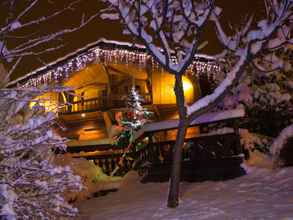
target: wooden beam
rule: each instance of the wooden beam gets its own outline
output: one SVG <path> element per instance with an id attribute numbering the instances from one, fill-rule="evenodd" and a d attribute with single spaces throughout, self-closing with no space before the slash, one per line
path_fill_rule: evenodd
<path id="1" fill-rule="evenodd" d="M 121 75 L 132 77 L 132 75 L 126 72 L 124 72 L 116 68 L 109 65 L 108 64 L 108 69 L 117 73 Z"/>

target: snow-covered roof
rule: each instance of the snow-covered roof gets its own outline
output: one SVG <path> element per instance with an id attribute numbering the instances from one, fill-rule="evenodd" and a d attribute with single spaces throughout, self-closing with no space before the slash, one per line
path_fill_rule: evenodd
<path id="1" fill-rule="evenodd" d="M 245 116 L 245 112 L 243 108 L 240 108 L 236 109 L 228 110 L 216 112 L 206 113 L 200 116 L 194 120 L 190 123 L 190 126 L 194 126 L 206 124 L 214 123 L 226 120 L 231 120 L 241 118 Z M 167 130 L 176 129 L 178 128 L 179 120 L 177 119 L 173 119 L 171 120 L 166 120 L 158 122 L 154 122 L 146 124 L 139 130 L 135 133 L 135 139 L 139 138 L 142 134 L 150 132 L 155 132 Z"/>
<path id="2" fill-rule="evenodd" d="M 145 46 L 139 44 L 135 44 L 127 42 L 123 42 L 113 41 L 102 38 L 97 41 L 77 50 L 58 59 L 19 78 L 9 83 L 9 87 L 18 86 L 16 85 L 25 87 L 31 86 L 35 86 L 49 82 L 53 80 L 57 81 L 68 77 L 72 72 L 76 72 L 84 68 L 88 65 L 92 63 L 99 62 L 126 62 L 130 59 L 135 59 L 135 61 L 139 62 L 139 65 L 143 65 L 150 56 L 147 52 Z M 195 62 L 208 63 L 206 62 L 216 63 L 216 59 L 214 57 L 202 54 L 197 54 L 195 57 Z M 113 56 L 119 58 L 113 60 Z"/>

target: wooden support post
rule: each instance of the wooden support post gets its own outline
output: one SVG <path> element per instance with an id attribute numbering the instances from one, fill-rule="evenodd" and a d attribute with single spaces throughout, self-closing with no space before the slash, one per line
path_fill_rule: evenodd
<path id="1" fill-rule="evenodd" d="M 243 151 L 240 140 L 239 125 L 238 121 L 236 119 L 233 124 L 234 131 L 236 136 L 237 136 L 237 142 L 235 148 L 236 146 L 236 151 L 238 154 L 242 154 L 243 152 Z"/>

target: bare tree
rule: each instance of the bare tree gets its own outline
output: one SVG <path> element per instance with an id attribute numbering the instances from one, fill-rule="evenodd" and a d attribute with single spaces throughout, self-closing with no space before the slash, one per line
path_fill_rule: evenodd
<path id="1" fill-rule="evenodd" d="M 265 0 L 266 9 L 267 15 L 265 19 L 260 21 L 254 21 L 253 16 L 249 17 L 245 23 L 240 29 L 236 30 L 234 36 L 227 36 L 219 20 L 221 9 L 215 5 L 213 0 L 200 0 L 198 1 L 188 0 L 102 0 L 109 4 L 101 18 L 107 19 L 120 20 L 125 26 L 125 31 L 138 38 L 146 47 L 155 60 L 175 77 L 175 84 L 174 88 L 179 114 L 179 127 L 177 135 L 175 148 L 173 154 L 173 163 L 169 190 L 168 207 L 176 207 L 178 203 L 181 161 L 181 151 L 186 130 L 190 122 L 202 114 L 208 111 L 221 101 L 226 94 L 239 80 L 244 72 L 244 68 L 252 62 L 256 63 L 257 59 L 264 51 L 273 53 L 275 49 L 292 42 L 290 24 L 292 21 L 292 0 Z M 225 48 L 222 54 L 223 58 L 228 57 L 231 62 L 231 66 L 228 71 L 225 78 L 211 94 L 203 97 L 188 107 L 184 100 L 184 94 L 182 82 L 182 76 L 188 67 L 193 61 L 193 59 L 198 50 L 200 34 L 208 21 L 212 21 L 214 23 L 218 39 Z M 254 28 L 254 24 L 258 24 Z"/>
<path id="2" fill-rule="evenodd" d="M 58 30 L 49 31 L 46 33 L 37 33 L 41 26 L 54 19 L 64 16 L 67 12 L 75 10 L 81 1 L 77 0 L 71 2 L 62 8 L 56 8 L 53 12 L 51 11 L 47 14 L 37 17 L 34 14 L 35 10 L 38 10 L 38 6 L 42 3 L 45 3 L 38 0 L 19 1 L 13 0 L 4 0 L 0 2 L 1 11 L 5 16 L 0 24 L 0 63 L 9 63 L 10 68 L 5 80 L 8 80 L 13 72 L 25 56 L 39 56 L 39 55 L 57 50 L 64 46 L 62 41 L 53 43 L 52 42 L 60 39 L 65 35 L 77 31 L 85 26 L 94 19 L 98 17 L 98 13 L 88 16 L 84 12 L 81 17 L 79 24 L 73 24 L 72 27 L 62 27 Z M 55 4 L 53 1 L 51 4 Z"/>

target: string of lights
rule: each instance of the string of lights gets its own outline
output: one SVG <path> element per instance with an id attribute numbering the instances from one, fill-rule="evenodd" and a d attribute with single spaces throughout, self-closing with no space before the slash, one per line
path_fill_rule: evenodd
<path id="1" fill-rule="evenodd" d="M 36 75 L 36 76 L 30 78 L 19 84 L 19 87 L 36 87 L 40 85 L 53 83 L 51 82 L 59 83 L 69 78 L 71 74 L 80 71 L 89 65 L 97 63 L 114 64 L 136 65 L 141 68 L 145 68 L 151 61 L 152 68 L 158 70 L 162 69 L 158 63 L 148 54 L 142 51 L 132 51 L 125 49 L 119 49 L 115 48 L 109 49 L 104 49 L 99 47 L 90 50 L 82 54 L 76 56 L 61 64 L 56 67 L 50 68 L 43 68 L 49 70 Z M 189 66 L 188 71 L 193 75 L 200 76 L 198 75 L 203 74 L 211 75 L 212 79 L 217 73 L 221 71 L 221 67 L 215 60 L 201 59 L 195 59 L 195 61 Z M 176 63 L 176 57 L 171 61 Z"/>

